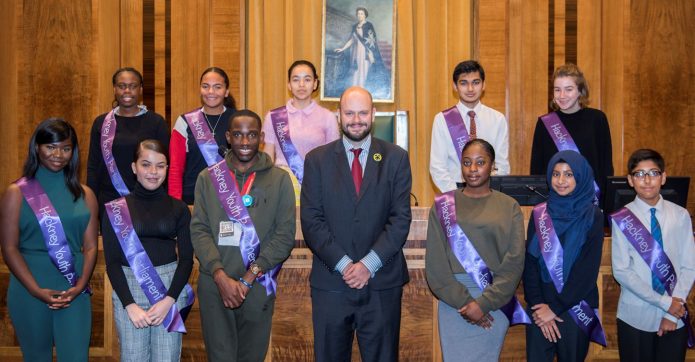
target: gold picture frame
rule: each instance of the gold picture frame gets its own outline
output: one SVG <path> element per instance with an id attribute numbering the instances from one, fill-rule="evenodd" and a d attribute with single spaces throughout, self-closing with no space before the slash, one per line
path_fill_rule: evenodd
<path id="1" fill-rule="evenodd" d="M 375 103 L 394 103 L 396 54 L 396 0 L 324 0 L 323 5 L 321 86 L 320 97 L 321 101 L 337 101 L 344 90 L 353 85 L 361 86 L 371 92 Z"/>

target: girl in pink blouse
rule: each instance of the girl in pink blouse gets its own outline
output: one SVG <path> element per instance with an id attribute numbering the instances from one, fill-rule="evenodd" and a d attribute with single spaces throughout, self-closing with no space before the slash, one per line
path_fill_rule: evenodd
<path id="1" fill-rule="evenodd" d="M 339 138 L 339 130 L 337 121 L 334 113 L 319 105 L 312 99 L 312 94 L 320 87 L 315 67 L 311 62 L 304 60 L 296 60 L 288 70 L 288 89 L 292 94 L 292 98 L 283 106 L 270 111 L 266 114 L 263 128 L 265 140 L 264 150 L 274 161 L 276 166 L 286 168 L 292 177 L 295 188 L 297 203 L 299 202 L 299 191 L 303 174 L 303 169 L 292 164 L 292 160 L 288 163 L 285 151 L 280 144 L 284 142 L 287 147 L 288 138 L 300 157 L 296 162 L 303 164 L 304 158 L 309 151 Z M 286 125 L 278 121 L 285 118 L 288 120 Z"/>

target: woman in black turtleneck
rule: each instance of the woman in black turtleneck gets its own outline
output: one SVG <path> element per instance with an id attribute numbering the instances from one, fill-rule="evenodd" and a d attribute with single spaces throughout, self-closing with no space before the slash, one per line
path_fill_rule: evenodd
<path id="1" fill-rule="evenodd" d="M 108 217 L 102 217 L 102 229 L 107 273 L 114 290 L 113 298 L 114 312 L 120 343 L 121 361 L 179 361 L 181 349 L 181 334 L 167 331 L 161 324 L 172 305 L 176 302 L 180 311 L 185 305 L 187 297 L 183 289 L 191 273 L 193 262 L 193 250 L 190 238 L 189 226 L 191 217 L 188 207 L 181 201 L 170 197 L 162 185 L 166 178 L 167 166 L 166 149 L 158 140 L 141 141 L 136 151 L 132 169 L 138 181 L 129 195 L 125 197 L 135 231 L 144 249 L 167 289 L 166 297 L 151 306 L 134 276 Z"/>

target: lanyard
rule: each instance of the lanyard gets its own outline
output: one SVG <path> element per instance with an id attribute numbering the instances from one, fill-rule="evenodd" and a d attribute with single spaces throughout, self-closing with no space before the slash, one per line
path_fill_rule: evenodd
<path id="1" fill-rule="evenodd" d="M 256 176 L 256 172 L 252 172 L 248 179 L 244 183 L 243 187 L 241 188 L 240 192 L 242 196 L 242 201 L 245 207 L 251 207 L 254 203 L 254 199 L 249 193 L 252 186 L 255 180 Z M 238 188 L 238 181 L 237 186 Z M 232 173 L 232 171 L 229 172 Z"/>

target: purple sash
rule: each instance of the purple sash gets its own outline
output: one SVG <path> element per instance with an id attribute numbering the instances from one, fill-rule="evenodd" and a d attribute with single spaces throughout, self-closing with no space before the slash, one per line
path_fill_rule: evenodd
<path id="1" fill-rule="evenodd" d="M 184 119 L 190 128 L 201 153 L 206 162 L 209 167 L 222 160 L 218 152 L 219 147 L 213 135 L 208 128 L 201 108 L 190 112 L 184 115 Z"/>
<path id="2" fill-rule="evenodd" d="M 471 139 L 461 115 L 456 106 L 450 108 L 443 111 L 442 113 L 446 122 L 448 130 L 458 157 L 459 161 L 461 161 L 463 147 Z"/>
<path id="3" fill-rule="evenodd" d="M 125 197 L 121 197 L 104 205 L 111 224 L 126 258 L 143 292 L 152 306 L 156 303 L 166 297 L 167 289 L 164 284 L 143 247 L 139 238 L 135 232 Z M 184 288 L 188 297 L 186 307 L 179 313 L 177 305 L 173 304 L 161 325 L 169 332 L 187 333 L 184 321 L 195 299 L 191 286 L 187 284 Z"/>
<path id="4" fill-rule="evenodd" d="M 110 178 L 114 187 L 121 196 L 127 196 L 130 192 L 124 182 L 115 162 L 112 151 L 112 147 L 115 136 L 117 124 L 114 114 L 114 110 L 111 110 L 106 116 L 101 128 L 101 149 L 103 158 Z"/>
<path id="5" fill-rule="evenodd" d="M 288 119 L 288 113 L 285 105 L 284 106 L 271 110 L 271 118 L 275 134 L 283 154 L 290 168 L 301 186 L 302 183 L 304 166 L 304 161 L 298 152 L 296 147 L 291 140 Z"/>
<path id="6" fill-rule="evenodd" d="M 23 177 L 15 182 L 20 189 L 23 195 L 36 217 L 43 235 L 45 244 L 51 261 L 73 288 L 78 278 L 75 268 L 72 253 L 60 218 L 50 200 L 40 184 L 36 179 Z M 89 285 L 81 292 L 91 294 Z"/>
<path id="7" fill-rule="evenodd" d="M 651 234 L 628 207 L 624 207 L 609 216 L 614 221 L 626 238 L 649 267 L 653 275 L 655 275 L 665 288 L 666 291 L 671 297 L 677 283 L 677 277 L 674 266 L 660 244 L 653 238 Z M 681 318 L 688 331 L 688 347 L 691 348 L 695 347 L 695 334 L 691 325 L 688 311 L 686 306 L 686 314 Z"/>
<path id="8" fill-rule="evenodd" d="M 558 293 L 562 292 L 564 286 L 563 263 L 564 265 L 563 257 L 564 251 L 554 228 L 551 218 L 547 211 L 547 203 L 544 202 L 535 206 L 533 210 L 533 218 L 540 250 L 547 269 Z M 605 334 L 598 316 L 598 310 L 593 309 L 583 300 L 576 305 L 570 308 L 569 314 L 582 331 L 590 337 L 590 340 L 605 347 L 606 345 L 606 339 Z"/>
<path id="9" fill-rule="evenodd" d="M 207 168 L 208 169 L 211 181 L 216 193 L 217 197 L 229 220 L 240 223 L 242 229 L 242 233 L 239 247 L 244 264 L 246 268 L 255 261 L 260 251 L 260 242 L 254 226 L 247 209 L 243 204 L 237 184 L 232 178 L 231 173 L 224 159 L 219 162 Z M 276 290 L 276 278 L 281 266 L 279 263 L 276 267 L 265 273 L 258 278 L 259 283 L 265 286 L 267 295 L 275 294 Z"/>
<path id="10" fill-rule="evenodd" d="M 456 214 L 454 194 L 457 191 L 450 191 L 436 196 L 435 199 L 435 205 L 438 217 L 443 230 L 447 236 L 447 240 L 455 256 L 467 272 L 470 277 L 474 280 L 482 291 L 489 285 L 493 283 L 493 275 L 470 241 L 456 221 Z M 509 321 L 510 325 L 523 324 L 532 324 L 530 319 L 514 295 L 510 301 L 500 309 L 505 315 Z"/>
<path id="11" fill-rule="evenodd" d="M 576 144 L 559 117 L 556 112 L 551 112 L 540 117 L 541 119 L 558 150 L 558 151 L 571 150 L 581 154 Z M 600 190 L 595 180 L 594 181 L 594 187 L 595 193 L 594 204 L 598 205 L 598 201 L 600 197 Z"/>

